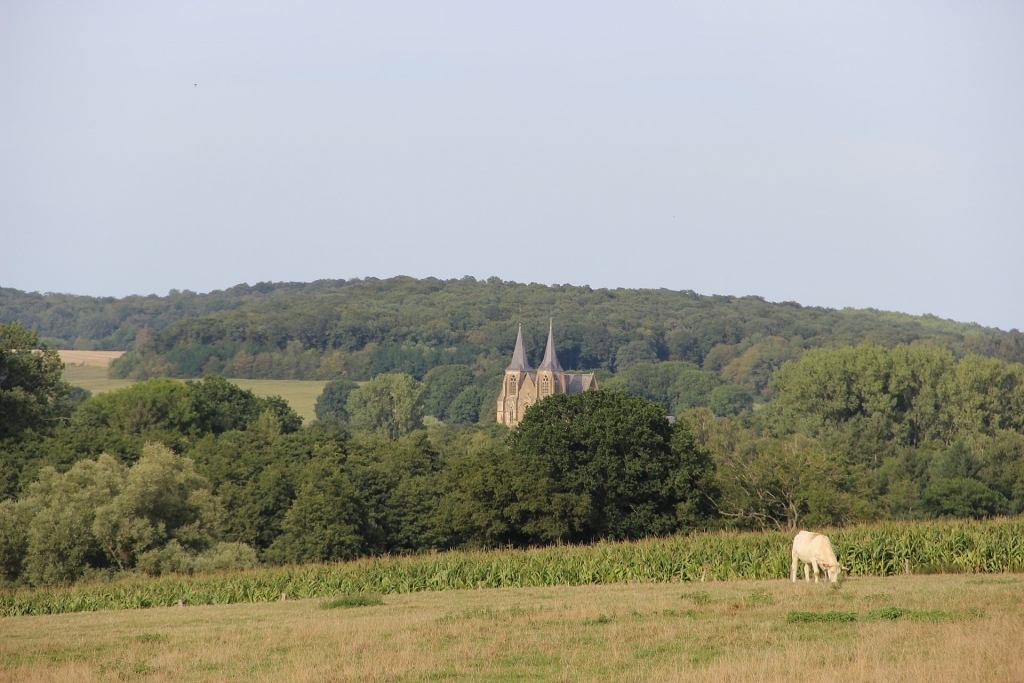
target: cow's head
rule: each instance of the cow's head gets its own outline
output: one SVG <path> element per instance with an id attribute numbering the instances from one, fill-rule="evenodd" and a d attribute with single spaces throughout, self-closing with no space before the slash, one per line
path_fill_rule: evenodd
<path id="1" fill-rule="evenodd" d="M 825 570 L 826 575 L 829 582 L 836 582 L 841 571 L 849 571 L 849 569 L 837 562 L 835 565 L 822 565 Z"/>

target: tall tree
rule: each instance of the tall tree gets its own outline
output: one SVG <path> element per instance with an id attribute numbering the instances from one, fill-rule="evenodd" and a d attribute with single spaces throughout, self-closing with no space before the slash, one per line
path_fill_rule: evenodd
<path id="1" fill-rule="evenodd" d="M 723 453 L 718 460 L 718 473 L 722 497 L 718 507 L 721 514 L 742 527 L 771 527 L 793 531 L 800 525 L 838 524 L 847 521 L 851 512 L 848 497 L 840 490 L 845 474 L 842 461 L 826 453 L 816 441 L 798 435 L 784 440 L 767 438 L 745 443 L 740 449 Z"/>
<path id="2" fill-rule="evenodd" d="M 352 426 L 357 430 L 380 435 L 395 440 L 423 426 L 423 418 L 422 387 L 413 377 L 403 374 L 383 374 L 367 382 L 351 393 L 346 404 Z"/>
<path id="3" fill-rule="evenodd" d="M 356 382 L 344 378 L 331 381 L 326 384 L 315 405 L 315 414 L 318 421 L 323 422 L 333 421 L 338 422 L 348 421 L 347 401 L 349 396 L 359 386 Z"/>
<path id="4" fill-rule="evenodd" d="M 69 410 L 66 400 L 70 387 L 61 377 L 64 366 L 57 351 L 39 343 L 36 333 L 23 328 L 20 323 L 0 324 L 0 440 L 16 436 L 28 429 L 39 431 L 53 425 L 55 420 L 68 414 Z"/>
<path id="5" fill-rule="evenodd" d="M 711 512 L 709 497 L 712 465 L 709 455 L 697 446 L 685 422 L 669 423 L 662 405 L 618 392 L 589 391 L 578 394 L 549 396 L 531 407 L 510 437 L 509 476 L 516 500 L 507 508 L 512 526 L 519 529 L 527 543 L 584 542 L 605 538 L 620 539 L 666 534 L 702 524 Z"/>
<path id="6" fill-rule="evenodd" d="M 432 369 L 423 377 L 425 411 L 436 418 L 446 420 L 450 419 L 449 407 L 458 395 L 473 382 L 474 377 L 469 367 L 462 365 L 443 365 Z"/>
<path id="7" fill-rule="evenodd" d="M 312 461 L 306 468 L 305 481 L 300 487 L 293 503 L 285 516 L 282 528 L 283 532 L 268 550 L 268 556 L 277 562 L 309 562 L 354 559 L 366 551 L 367 520 L 356 490 L 347 475 L 329 457 Z"/>

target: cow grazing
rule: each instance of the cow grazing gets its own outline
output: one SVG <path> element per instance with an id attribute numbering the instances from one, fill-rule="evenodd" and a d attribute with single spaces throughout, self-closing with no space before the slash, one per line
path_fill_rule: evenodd
<path id="1" fill-rule="evenodd" d="M 792 548 L 791 581 L 796 582 L 798 562 L 803 562 L 805 581 L 810 581 L 809 572 L 809 566 L 814 568 L 814 581 L 818 583 L 819 567 L 824 569 L 827 581 L 832 582 L 836 580 L 840 572 L 848 569 L 840 564 L 836 557 L 829 538 L 821 534 L 800 530 L 794 539 Z"/>

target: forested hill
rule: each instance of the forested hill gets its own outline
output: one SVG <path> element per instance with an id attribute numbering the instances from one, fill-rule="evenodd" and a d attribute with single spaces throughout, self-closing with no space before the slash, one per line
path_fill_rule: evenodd
<path id="1" fill-rule="evenodd" d="M 531 361 L 538 362 L 550 317 L 554 319 L 558 355 L 566 370 L 621 371 L 638 364 L 683 360 L 757 392 L 763 389 L 773 368 L 811 348 L 872 342 L 889 348 L 901 343 L 926 343 L 948 347 L 957 357 L 973 353 L 1019 362 L 1024 360 L 1022 333 L 923 316 L 878 311 L 805 307 L 793 302 L 771 303 L 759 297 L 706 296 L 687 291 L 636 289 L 595 289 L 585 286 L 521 284 L 495 278 L 446 280 L 398 277 L 389 279 L 322 280 L 311 283 L 262 283 L 203 294 L 173 291 L 167 296 L 105 298 L 24 292 L 0 288 L 0 322 L 19 321 L 54 346 L 132 350 L 117 368 L 119 374 L 138 377 L 165 375 L 186 377 L 214 373 L 238 376 L 296 378 L 369 377 L 380 372 L 401 371 L 420 377 L 437 365 L 462 364 L 491 376 L 510 355 L 517 325 L 521 322 Z"/>

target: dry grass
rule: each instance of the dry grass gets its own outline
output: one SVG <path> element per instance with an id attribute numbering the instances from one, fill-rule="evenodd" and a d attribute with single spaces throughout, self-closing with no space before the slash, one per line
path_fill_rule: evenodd
<path id="1" fill-rule="evenodd" d="M 125 353 L 124 351 L 96 351 L 74 350 L 59 350 L 59 354 L 63 363 L 92 367 L 107 368 L 113 361 Z"/>
<path id="2" fill-rule="evenodd" d="M 783 681 L 827 679 L 850 681 L 1024 681 L 1022 576 L 941 575 L 850 579 L 838 591 L 825 584 L 795 585 L 785 581 L 653 584 L 434 592 L 384 596 L 384 605 L 322 611 L 317 600 L 8 618 L 0 620 L 0 681 L 383 681 L 456 680 L 479 681 Z M 785 623 L 788 612 L 841 610 L 861 614 L 886 606 L 943 611 L 946 616 L 922 621 L 863 621 L 834 624 Z"/>

